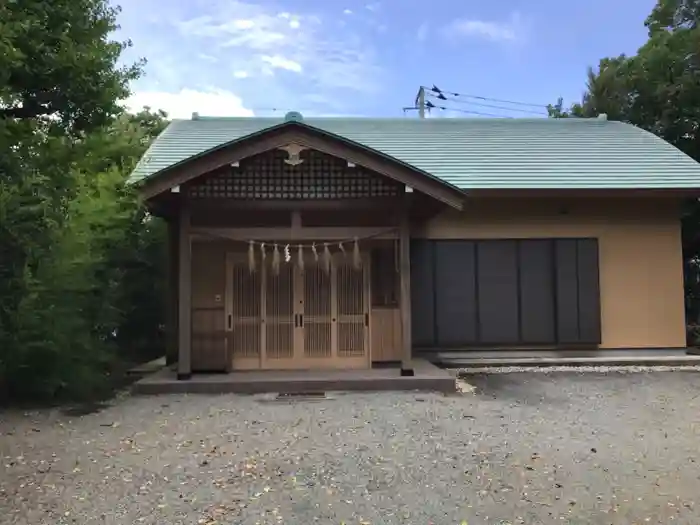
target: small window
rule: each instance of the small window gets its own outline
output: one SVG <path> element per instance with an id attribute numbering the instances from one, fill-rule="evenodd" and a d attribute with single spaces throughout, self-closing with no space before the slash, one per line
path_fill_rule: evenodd
<path id="1" fill-rule="evenodd" d="M 387 247 L 375 248 L 371 251 L 371 298 L 373 307 L 394 307 L 398 306 L 398 292 L 399 288 L 398 283 L 399 275 L 397 270 L 395 246 L 385 246 Z"/>

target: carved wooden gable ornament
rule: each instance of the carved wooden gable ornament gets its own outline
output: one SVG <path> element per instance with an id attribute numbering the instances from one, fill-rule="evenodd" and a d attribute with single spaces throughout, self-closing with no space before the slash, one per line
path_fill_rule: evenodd
<path id="1" fill-rule="evenodd" d="M 296 166 L 301 164 L 305 161 L 300 157 L 301 152 L 302 152 L 308 148 L 296 143 L 291 143 L 284 146 L 277 148 L 286 152 L 288 156 L 288 158 L 284 160 L 285 163 L 292 166 Z"/>

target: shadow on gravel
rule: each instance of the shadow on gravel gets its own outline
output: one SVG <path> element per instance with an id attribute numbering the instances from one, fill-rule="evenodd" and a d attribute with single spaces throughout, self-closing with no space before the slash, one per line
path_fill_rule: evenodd
<path id="1" fill-rule="evenodd" d="M 573 382 L 588 381 L 595 382 L 609 379 L 608 375 L 601 373 L 588 373 L 584 374 L 574 371 L 568 372 L 527 372 L 470 374 L 463 376 L 465 380 L 476 388 L 476 395 L 487 398 L 502 400 L 515 401 L 522 404 L 535 405 L 544 403 L 549 404 L 565 404 L 571 400 L 564 392 L 560 392 L 550 387 L 554 382 L 563 380 Z"/>
<path id="2" fill-rule="evenodd" d="M 636 388 L 662 388 L 670 383 L 676 385 L 683 383 L 690 385 L 700 385 L 700 372 L 692 370 L 653 370 L 630 372 L 620 371 L 576 371 L 528 372 L 468 374 L 462 376 L 466 382 L 474 386 L 476 395 L 488 399 L 504 400 L 533 405 L 545 403 L 550 404 L 564 404 L 570 402 L 571 398 L 567 391 L 572 389 L 577 392 L 598 392 L 603 390 L 607 392 L 616 393 L 634 390 Z"/>
<path id="3" fill-rule="evenodd" d="M 64 415 L 74 417 L 80 417 L 97 413 L 109 407 L 110 405 L 104 402 L 89 402 L 62 408 L 61 411 Z"/>

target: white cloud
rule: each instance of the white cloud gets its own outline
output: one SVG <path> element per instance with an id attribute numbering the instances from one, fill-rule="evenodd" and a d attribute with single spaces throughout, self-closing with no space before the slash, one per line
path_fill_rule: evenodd
<path id="1" fill-rule="evenodd" d="M 344 9 L 343 12 L 346 15 L 350 15 L 354 12 L 350 9 Z"/>
<path id="2" fill-rule="evenodd" d="M 204 0 L 195 2 L 187 10 L 181 3 L 156 0 L 158 17 L 144 18 L 141 14 L 141 0 L 120 0 L 123 10 L 119 17 L 121 38 L 133 40 L 134 46 L 122 56 L 125 64 L 144 56 L 148 59 L 144 77 L 134 83 L 133 88 L 142 97 L 147 93 L 169 94 L 180 99 L 182 92 L 207 94 L 219 102 L 220 96 L 211 94 L 213 88 L 244 100 L 248 107 L 277 107 L 289 110 L 314 108 L 324 113 L 344 113 L 359 99 L 377 94 L 386 84 L 386 71 L 379 67 L 373 43 L 360 35 L 357 28 L 350 25 L 343 27 L 343 17 L 322 14 L 316 11 L 284 11 L 254 0 Z M 200 98 L 199 103 L 214 108 L 214 103 L 206 103 Z M 274 74 L 281 71 L 293 74 Z"/>
<path id="3" fill-rule="evenodd" d="M 466 36 L 483 36 L 494 41 L 515 40 L 516 34 L 513 28 L 507 25 L 491 22 L 487 22 L 479 20 L 460 20 L 454 24 L 453 28 L 457 32 Z"/>
<path id="4" fill-rule="evenodd" d="M 446 34 L 451 37 L 471 37 L 482 38 L 494 42 L 521 42 L 525 40 L 527 36 L 529 24 L 523 19 L 519 13 L 513 12 L 506 21 L 491 21 L 469 18 L 465 18 L 457 19 L 446 27 Z"/>
<path id="5" fill-rule="evenodd" d="M 208 53 L 236 65 L 236 69 L 248 71 L 250 78 L 273 73 L 270 68 L 302 73 L 308 82 L 304 88 L 308 93 L 323 94 L 327 100 L 338 104 L 348 99 L 337 90 L 351 90 L 357 93 L 375 92 L 382 84 L 382 72 L 377 64 L 374 51 L 368 42 L 350 30 L 342 29 L 336 20 L 327 20 L 314 13 L 277 12 L 261 5 L 238 0 L 229 1 L 213 0 L 211 12 L 192 19 L 179 21 L 175 24 L 182 37 L 206 47 Z M 288 93 L 293 88 L 284 85 L 285 80 L 281 78 L 275 81 L 277 90 Z M 303 31 L 296 31 L 294 21 L 305 27 Z M 272 101 L 278 105 L 286 101 Z M 297 100 L 301 94 L 295 93 Z"/>
<path id="6" fill-rule="evenodd" d="M 205 91 L 199 91 L 188 89 L 183 89 L 178 92 L 148 91 L 136 92 L 128 98 L 125 105 L 130 111 L 138 111 L 145 106 L 149 107 L 153 110 L 163 109 L 172 118 L 182 118 L 189 119 L 194 112 L 210 116 L 253 116 L 253 111 L 245 107 L 240 97 L 231 92 L 217 89 Z"/>
<path id="7" fill-rule="evenodd" d="M 282 12 L 277 15 L 280 19 L 289 20 L 288 24 L 290 28 L 296 29 L 300 27 L 300 22 L 298 17 L 288 12 Z"/>
<path id="8" fill-rule="evenodd" d="M 291 60 L 279 55 L 263 55 L 261 58 L 263 62 L 267 63 L 273 68 L 282 69 L 298 73 L 302 73 L 302 67 L 297 61 Z"/>
<path id="9" fill-rule="evenodd" d="M 240 19 L 238 20 L 233 20 L 232 25 L 233 23 L 233 26 L 239 29 L 251 29 L 255 25 L 253 21 L 251 20 Z"/>

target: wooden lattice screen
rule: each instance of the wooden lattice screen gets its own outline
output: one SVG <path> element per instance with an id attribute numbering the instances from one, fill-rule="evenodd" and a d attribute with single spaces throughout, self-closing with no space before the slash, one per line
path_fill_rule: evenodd
<path id="1" fill-rule="evenodd" d="M 315 150 L 306 150 L 301 153 L 302 164 L 293 166 L 283 162 L 289 157 L 285 151 L 274 150 L 242 160 L 238 166 L 207 176 L 202 177 L 189 187 L 189 193 L 194 198 L 220 198 L 254 200 L 277 199 L 344 199 L 395 196 L 400 194 L 403 185 L 359 166 L 350 167 L 345 160 Z"/>

